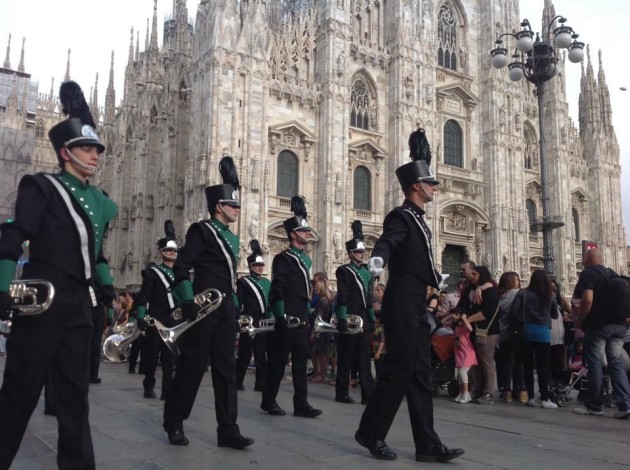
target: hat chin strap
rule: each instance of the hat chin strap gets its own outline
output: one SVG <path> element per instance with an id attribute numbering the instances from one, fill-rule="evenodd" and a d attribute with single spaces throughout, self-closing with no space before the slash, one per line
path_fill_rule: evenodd
<path id="1" fill-rule="evenodd" d="M 434 195 L 432 195 L 428 194 L 423 186 L 422 187 L 423 182 L 421 180 L 420 182 L 420 187 L 425 196 L 427 197 L 429 201 L 433 201 L 434 199 Z"/>
<path id="2" fill-rule="evenodd" d="M 70 149 L 66 148 L 67 152 L 70 157 L 72 164 L 78 167 L 89 171 L 96 172 L 98 168 L 97 167 L 97 166 L 88 165 L 80 161 L 74 156 L 70 150 Z"/>

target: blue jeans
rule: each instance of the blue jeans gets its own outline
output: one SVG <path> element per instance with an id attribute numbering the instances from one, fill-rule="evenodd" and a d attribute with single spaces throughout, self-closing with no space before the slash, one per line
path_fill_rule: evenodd
<path id="1" fill-rule="evenodd" d="M 622 351 L 627 327 L 622 325 L 607 325 L 599 329 L 586 331 L 584 345 L 586 365 L 588 369 L 587 379 L 588 383 L 588 391 L 585 403 L 586 408 L 601 412 L 604 401 L 603 390 L 603 380 L 604 358 L 606 357 L 608 365 L 608 370 L 614 394 L 614 399 L 619 409 L 623 411 L 630 409 L 630 386 L 622 356 Z"/>

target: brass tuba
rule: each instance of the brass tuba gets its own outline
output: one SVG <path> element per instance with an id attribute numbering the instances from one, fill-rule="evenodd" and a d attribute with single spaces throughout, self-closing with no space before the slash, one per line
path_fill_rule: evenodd
<path id="1" fill-rule="evenodd" d="M 33 279 L 31 280 L 20 280 L 12 281 L 9 286 L 9 295 L 13 298 L 15 303 L 10 309 L 15 312 L 11 315 L 19 314 L 21 316 L 30 316 L 42 314 L 50 307 L 54 299 L 55 293 L 55 289 L 52 283 L 46 280 L 40 279 Z M 0 323 L 0 333 L 10 334 L 12 323 L 11 319 Z M 44 290 L 46 294 L 45 298 L 40 303 L 38 296 L 43 297 Z"/>
<path id="2" fill-rule="evenodd" d="M 273 331 L 275 328 L 275 318 L 260 319 L 259 323 L 259 327 L 253 327 L 253 320 L 252 316 L 242 315 L 238 318 L 239 332 L 242 333 L 247 333 L 252 337 L 260 333 L 265 333 Z M 297 317 L 287 316 L 286 319 L 288 328 L 294 328 L 306 324 L 306 322 L 302 321 Z"/>
<path id="3" fill-rule="evenodd" d="M 337 329 L 337 319 L 336 315 L 332 315 L 330 323 L 324 321 L 321 316 L 317 316 L 314 325 L 315 334 L 326 333 L 340 333 Z M 348 331 L 344 334 L 357 334 L 363 332 L 363 319 L 357 315 L 348 315 L 347 317 L 348 327 Z"/>

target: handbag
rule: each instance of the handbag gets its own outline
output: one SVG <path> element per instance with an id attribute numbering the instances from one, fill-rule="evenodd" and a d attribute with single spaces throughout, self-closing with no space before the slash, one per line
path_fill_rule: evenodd
<path id="1" fill-rule="evenodd" d="M 495 312 L 487 326 L 487 328 L 475 328 L 475 344 L 485 344 L 488 334 L 488 332 L 499 310 L 498 305 Z"/>
<path id="2" fill-rule="evenodd" d="M 519 319 L 515 320 L 514 324 L 512 328 L 514 333 L 513 338 L 518 341 L 521 341 L 525 339 L 527 335 L 527 331 L 525 319 L 526 299 L 526 294 L 527 290 L 523 289 L 524 292 L 522 304 L 521 315 Z"/>

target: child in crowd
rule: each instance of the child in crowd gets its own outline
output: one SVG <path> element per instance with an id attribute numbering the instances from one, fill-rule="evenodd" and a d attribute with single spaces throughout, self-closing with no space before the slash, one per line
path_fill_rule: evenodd
<path id="1" fill-rule="evenodd" d="M 376 316 L 376 327 L 373 336 L 372 346 L 373 350 L 373 355 L 375 370 L 375 381 L 378 381 L 379 377 L 381 374 L 381 368 L 383 356 L 386 352 L 385 339 L 383 327 L 380 320 L 380 316 Z"/>
<path id="2" fill-rule="evenodd" d="M 580 338 L 575 341 L 574 346 L 574 352 L 571 356 L 569 362 L 569 369 L 573 372 L 578 372 L 584 368 L 583 360 L 584 340 L 583 338 Z"/>
<path id="3" fill-rule="evenodd" d="M 455 341 L 454 342 L 455 362 L 460 390 L 459 394 L 453 401 L 463 404 L 467 403 L 471 401 L 468 384 L 468 374 L 471 367 L 477 365 L 477 360 L 474 347 L 471 340 L 470 335 L 473 330 L 472 326 L 468 321 L 464 310 L 460 308 L 455 308 L 451 310 L 451 316 L 453 321 Z"/>

